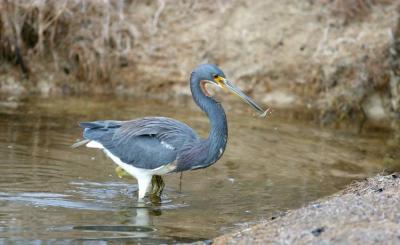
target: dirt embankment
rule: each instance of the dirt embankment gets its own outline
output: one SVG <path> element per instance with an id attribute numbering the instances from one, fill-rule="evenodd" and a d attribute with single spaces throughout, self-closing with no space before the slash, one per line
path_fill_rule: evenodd
<path id="1" fill-rule="evenodd" d="M 0 6 L 0 90 L 4 93 L 22 94 L 32 91 L 44 93 L 69 93 L 86 91 L 97 92 L 112 91 L 122 93 L 190 94 L 186 82 L 191 70 L 199 63 L 210 62 L 219 64 L 230 78 L 258 100 L 275 107 L 299 108 L 319 111 L 318 118 L 324 123 L 357 118 L 398 121 L 400 117 L 400 39 L 399 2 L 394 0 L 275 1 L 271 0 L 249 2 L 244 0 L 226 1 L 142 1 L 128 0 L 106 1 L 65 1 L 1 0 Z"/>
<path id="2" fill-rule="evenodd" d="M 325 200 L 314 203 L 300 209 L 291 211 L 281 217 L 275 218 L 244 230 L 236 233 L 224 235 L 215 239 L 212 244 L 216 245 L 225 244 L 400 244 L 400 174 L 393 174 L 388 176 L 377 176 L 351 186 L 342 192 Z"/>

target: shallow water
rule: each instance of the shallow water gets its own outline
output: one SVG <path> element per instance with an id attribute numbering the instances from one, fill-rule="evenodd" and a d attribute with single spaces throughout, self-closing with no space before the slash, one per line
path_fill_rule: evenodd
<path id="1" fill-rule="evenodd" d="M 352 181 L 370 176 L 385 169 L 385 163 L 389 150 L 390 135 L 386 133 L 366 133 L 359 135 L 350 130 L 322 129 L 309 123 L 293 122 L 276 118 L 273 113 L 269 119 L 254 118 L 250 109 L 240 103 L 226 103 L 230 134 L 227 149 L 222 159 L 210 168 L 184 173 L 180 189 L 179 173 L 166 176 L 166 188 L 161 205 L 148 204 L 140 206 L 136 201 L 136 181 L 128 178 L 118 179 L 114 170 L 116 166 L 99 151 L 86 148 L 72 149 L 68 147 L 81 137 L 81 131 L 77 125 L 78 121 L 105 119 L 130 119 L 147 115 L 160 115 L 172 117 L 184 121 L 199 131 L 205 137 L 208 131 L 208 121 L 189 99 L 162 101 L 151 99 L 132 99 L 109 97 L 69 97 L 65 98 L 30 98 L 23 101 L 0 102 L 0 242 L 20 243 L 50 241 L 90 243 L 94 241 L 127 241 L 145 243 L 163 243 L 186 242 L 208 239 L 241 226 L 247 226 L 247 222 L 270 217 L 290 208 L 299 207 L 313 200 L 336 192 Z"/>

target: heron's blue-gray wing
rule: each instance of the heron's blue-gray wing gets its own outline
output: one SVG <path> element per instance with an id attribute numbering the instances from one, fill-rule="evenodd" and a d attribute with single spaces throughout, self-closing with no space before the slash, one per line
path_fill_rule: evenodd
<path id="1" fill-rule="evenodd" d="M 159 117 L 147 117 L 143 118 L 124 122 L 114 121 L 110 121 L 92 122 L 91 125 L 107 123 L 108 128 L 96 128 L 97 134 L 101 134 L 101 138 L 97 135 L 97 140 L 108 150 L 113 154 L 118 157 L 124 162 L 140 168 L 150 169 L 154 169 L 172 162 L 176 160 L 178 152 L 182 146 L 188 142 L 196 141 L 199 139 L 195 131 L 185 124 L 171 118 Z M 85 130 L 85 137 L 89 134 L 90 130 Z"/>

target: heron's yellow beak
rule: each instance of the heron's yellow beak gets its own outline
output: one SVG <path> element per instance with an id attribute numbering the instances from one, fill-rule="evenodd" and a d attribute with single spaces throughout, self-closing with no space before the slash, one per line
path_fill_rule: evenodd
<path id="1" fill-rule="evenodd" d="M 225 91 L 228 91 L 226 86 L 225 85 L 225 78 L 221 77 L 222 76 L 218 76 L 214 78 L 215 83 Z"/>
<path id="2" fill-rule="evenodd" d="M 220 76 L 219 76 L 215 78 L 214 79 L 218 86 L 222 88 L 226 91 L 228 90 L 233 93 L 240 97 L 240 98 L 248 104 L 254 109 L 256 110 L 260 117 L 266 117 L 267 113 L 268 113 L 269 109 L 264 110 L 253 101 L 250 97 L 245 94 L 236 86 L 224 78 Z"/>

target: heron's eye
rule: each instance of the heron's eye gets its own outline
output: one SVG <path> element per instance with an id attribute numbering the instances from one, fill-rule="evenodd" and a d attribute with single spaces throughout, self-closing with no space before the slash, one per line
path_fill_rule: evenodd
<path id="1" fill-rule="evenodd" d="M 217 74 L 214 74 L 213 76 L 216 80 L 219 76 Z"/>

